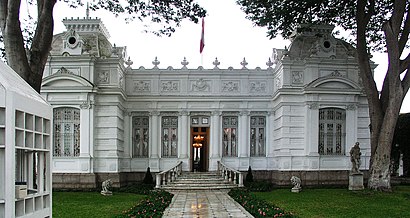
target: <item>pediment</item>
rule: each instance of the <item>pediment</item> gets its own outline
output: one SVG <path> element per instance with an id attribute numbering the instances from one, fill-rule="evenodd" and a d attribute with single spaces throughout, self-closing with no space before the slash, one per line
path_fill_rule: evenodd
<path id="1" fill-rule="evenodd" d="M 355 82 L 347 78 L 340 76 L 325 76 L 327 77 L 322 77 L 315 80 L 308 84 L 305 89 L 324 89 L 343 90 L 355 90 L 360 91 L 361 89 L 359 85 Z"/>
<path id="2" fill-rule="evenodd" d="M 58 73 L 51 75 L 43 79 L 42 83 L 42 87 L 44 88 L 49 87 L 86 87 L 93 88 L 94 86 L 92 83 L 80 76 L 72 74 L 67 74 Z"/>

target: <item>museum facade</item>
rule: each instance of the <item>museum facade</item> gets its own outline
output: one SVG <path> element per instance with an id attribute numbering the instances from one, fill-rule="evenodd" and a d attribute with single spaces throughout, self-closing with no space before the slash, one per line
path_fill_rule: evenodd
<path id="1" fill-rule="evenodd" d="M 124 47 L 118 47 L 109 42 L 109 34 L 100 19 L 63 19 L 67 31 L 54 36 L 51 53 L 45 69 L 41 94 L 53 107 L 53 184 L 55 188 L 70 187 L 77 188 L 94 187 L 107 178 L 111 178 L 117 186 L 140 180 L 149 166 L 152 172 L 160 172 L 182 161 L 183 171 L 217 171 L 217 160 L 239 171 L 246 171 L 250 165 L 256 178 L 268 179 L 277 184 L 290 184 L 290 175 L 297 175 L 308 184 L 334 184 L 347 183 L 350 164 L 349 150 L 356 142 L 360 143 L 362 155 L 362 170 L 368 170 L 370 155 L 370 141 L 368 104 L 359 76 L 354 47 L 332 35 L 333 27 L 328 25 L 315 25 L 305 26 L 304 30 L 291 37 L 292 43 L 288 49 L 273 49 L 273 55 L 267 62 L 265 68 L 248 69 L 245 58 L 239 68 L 219 69 L 219 61 L 215 59 L 213 69 L 190 69 L 185 57 L 178 68 L 159 68 L 160 62 L 155 58 L 152 67 L 134 69 Z"/>

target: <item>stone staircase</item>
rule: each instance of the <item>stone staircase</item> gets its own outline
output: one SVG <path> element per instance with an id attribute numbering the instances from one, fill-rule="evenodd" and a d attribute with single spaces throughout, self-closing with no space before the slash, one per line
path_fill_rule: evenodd
<path id="1" fill-rule="evenodd" d="M 222 177 L 215 172 L 182 172 L 182 175 L 180 176 L 174 181 L 162 186 L 161 188 L 169 191 L 186 190 L 212 190 L 231 189 L 239 186 L 224 180 Z"/>

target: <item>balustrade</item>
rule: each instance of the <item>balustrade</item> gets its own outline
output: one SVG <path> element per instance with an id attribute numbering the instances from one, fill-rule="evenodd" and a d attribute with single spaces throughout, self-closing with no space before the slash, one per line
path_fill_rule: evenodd
<path id="1" fill-rule="evenodd" d="M 156 175 L 156 184 L 155 188 L 161 188 L 162 185 L 170 184 L 169 183 L 174 181 L 181 175 L 182 171 L 182 161 L 179 161 L 176 165 L 167 170 L 161 172 L 157 174 Z"/>
<path id="2" fill-rule="evenodd" d="M 223 163 L 219 161 L 218 162 L 218 174 L 225 179 L 223 180 L 225 180 L 237 185 L 239 186 L 237 187 L 243 187 L 243 174 L 239 171 L 227 166 Z"/>

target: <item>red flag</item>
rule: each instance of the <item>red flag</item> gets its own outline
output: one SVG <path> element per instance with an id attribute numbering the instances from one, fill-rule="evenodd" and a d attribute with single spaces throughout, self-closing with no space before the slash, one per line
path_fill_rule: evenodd
<path id="1" fill-rule="evenodd" d="M 205 45 L 204 42 L 204 18 L 202 18 L 202 30 L 201 34 L 200 47 L 200 52 L 201 54 L 203 50 Z"/>

